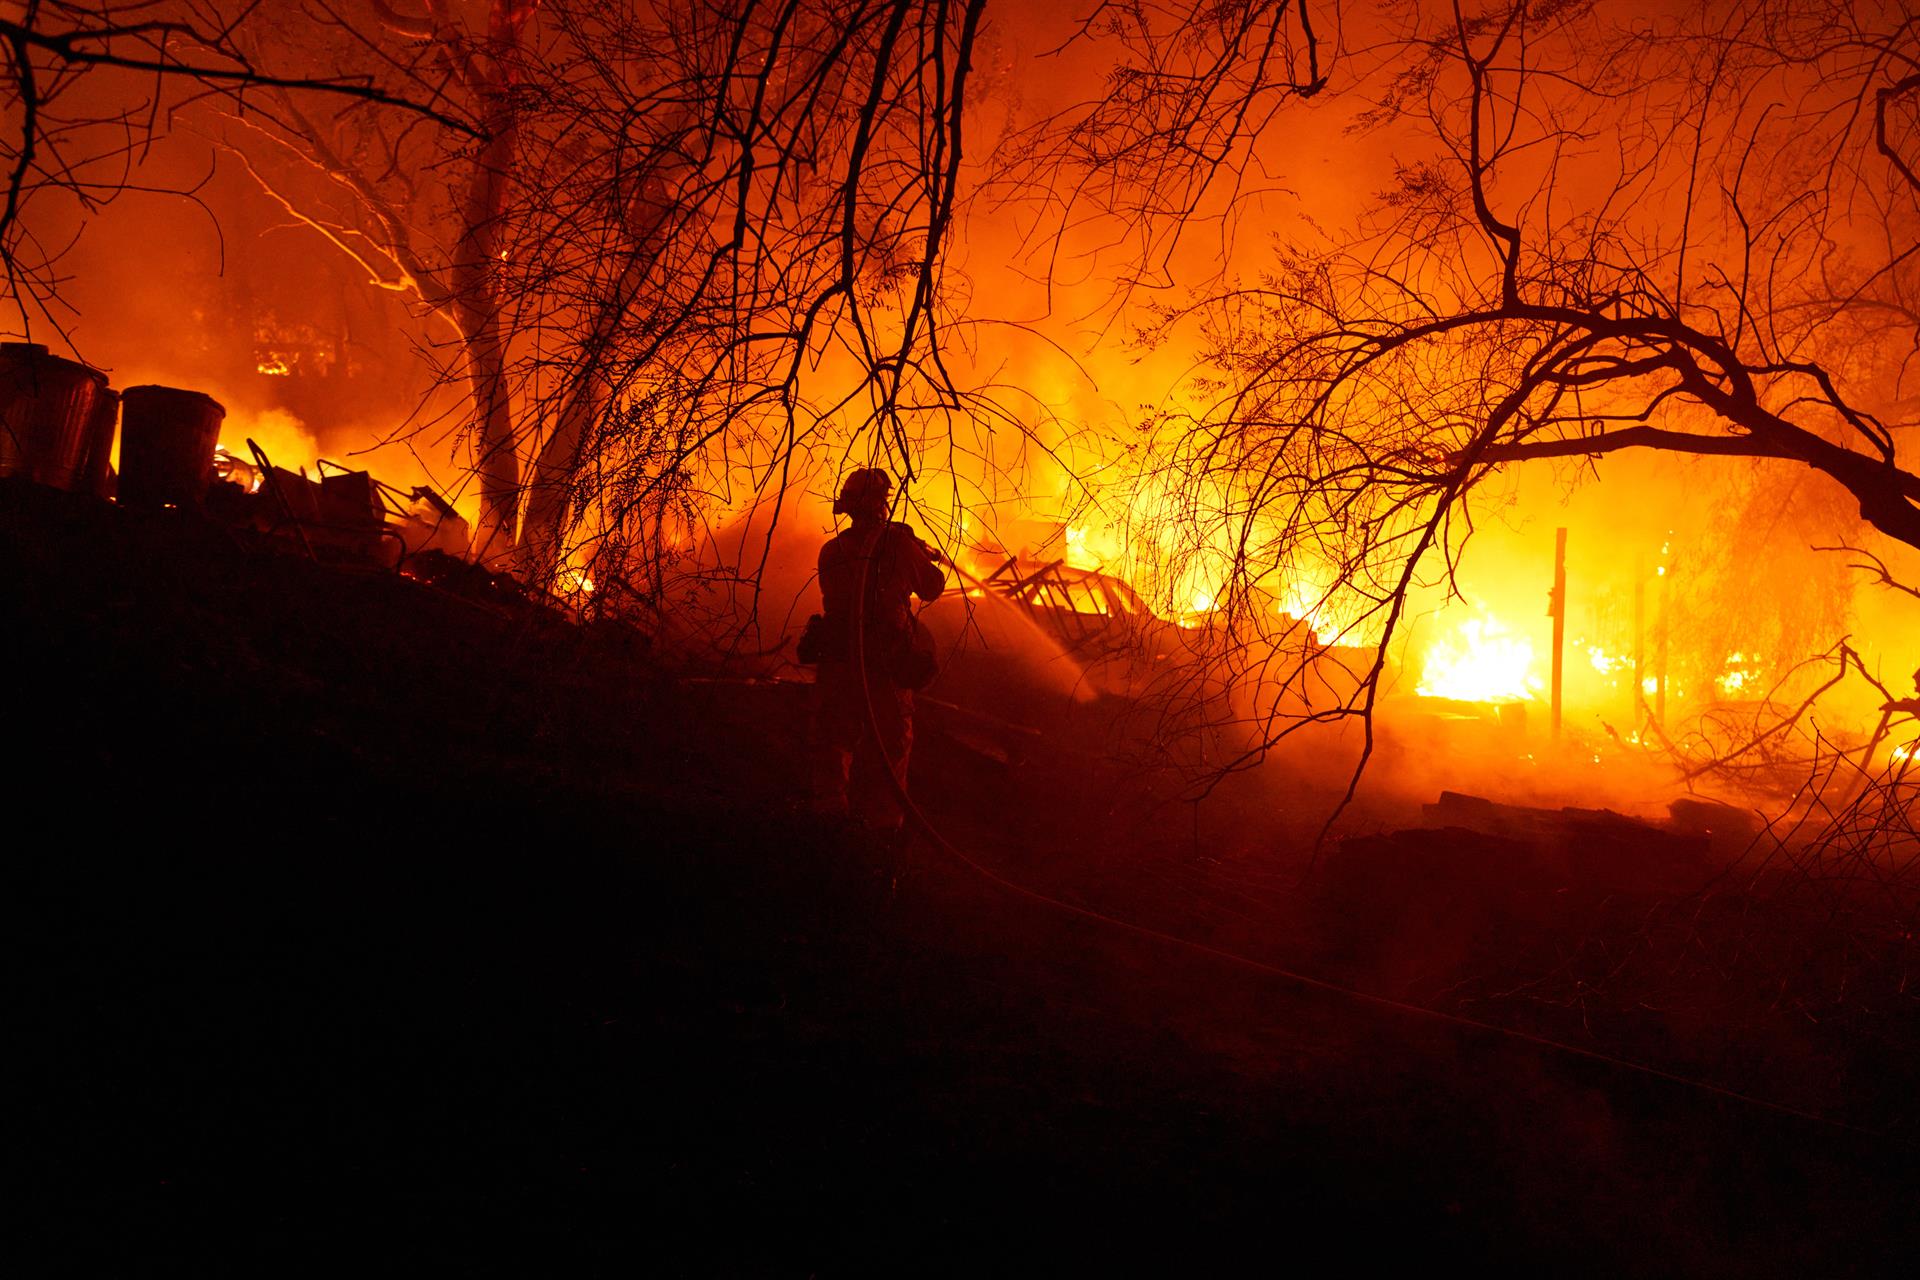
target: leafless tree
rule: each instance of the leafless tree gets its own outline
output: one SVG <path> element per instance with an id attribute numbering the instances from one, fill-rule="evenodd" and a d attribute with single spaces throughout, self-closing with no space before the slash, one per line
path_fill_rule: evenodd
<path id="1" fill-rule="evenodd" d="M 968 128 L 985 3 L 828 2 L 491 6 L 469 35 L 454 5 L 433 4 L 424 13 L 310 0 L 311 32 L 444 91 L 484 126 L 485 148 L 450 147 L 417 129 L 352 118 L 353 136 L 287 100 L 269 115 L 242 118 L 323 182 L 321 197 L 299 195 L 300 178 L 249 159 L 268 192 L 388 287 L 407 290 L 460 331 L 472 390 L 486 521 L 532 579 L 544 580 L 587 531 L 619 540 L 629 507 L 652 503 L 658 484 L 626 474 L 637 458 L 660 464 L 653 434 L 636 444 L 625 435 L 670 402 L 684 454 L 661 471 L 661 483 L 684 484 L 698 460 L 712 490 L 782 492 L 809 447 L 885 456 L 910 477 L 962 419 L 1024 429 L 1018 414 L 955 375 L 950 356 L 979 317 L 942 255 L 975 187 L 1047 199 L 1041 184 L 1086 180 L 1115 217 L 1173 239 L 1203 192 L 1231 174 L 1283 98 L 1313 93 L 1322 82 L 1312 21 L 1297 0 L 1222 7 L 1102 7 L 1080 34 L 1111 50 L 1118 81 L 1159 106 L 1150 125 L 1113 95 L 1049 120 L 992 165 L 973 153 Z M 1136 130 L 1128 147 L 1106 151 L 1123 122 Z"/>
<path id="2" fill-rule="evenodd" d="M 801 370 L 839 344 L 863 364 L 861 419 L 889 424 L 891 448 L 905 450 L 899 414 L 952 398 L 940 362 L 938 260 L 956 196 L 968 75 L 982 4 L 712 5 L 487 3 L 469 24 L 460 6 L 436 1 L 419 11 L 312 0 L 300 38 L 395 66 L 457 98 L 479 124 L 483 144 L 420 132 L 408 120 L 317 116 L 285 97 L 270 112 L 236 116 L 234 148 L 274 200 L 368 270 L 376 284 L 405 292 L 453 326 L 470 391 L 484 523 L 498 551 L 522 541 L 522 567 L 536 580 L 552 574 L 565 528 L 596 494 L 578 490 L 587 458 L 603 478 L 617 454 L 624 396 L 652 401 L 671 383 L 683 415 L 704 425 L 680 433 L 693 453 L 766 415 L 784 422 L 789 446 L 801 430 Z M 254 158 L 277 147 L 293 168 Z"/>
<path id="3" fill-rule="evenodd" d="M 1891 9 L 1866 38 L 1773 71 L 1801 95 L 1793 119 L 1748 97 L 1759 74 L 1686 25 L 1626 38 L 1684 63 L 1687 74 L 1642 76 L 1608 28 L 1583 5 L 1498 5 L 1412 32 L 1364 124 L 1424 136 L 1428 155 L 1406 161 L 1360 227 L 1320 248 L 1284 245 L 1261 280 L 1164 312 L 1161 338 L 1195 325 L 1208 343 L 1220 398 L 1205 412 L 1170 414 L 1156 424 L 1188 548 L 1224 559 L 1239 622 L 1272 641 L 1274 610 L 1255 607 L 1262 590 L 1292 580 L 1320 584 L 1313 606 L 1378 650 L 1353 695 L 1329 705 L 1303 698 L 1312 661 L 1261 659 L 1270 687 L 1254 751 L 1312 722 L 1364 720 L 1363 763 L 1387 652 L 1417 583 L 1446 576 L 1474 518 L 1473 494 L 1492 473 L 1525 460 L 1592 457 L 1630 447 L 1802 464 L 1846 493 L 1871 531 L 1920 547 L 1920 486 L 1894 396 L 1869 373 L 1871 354 L 1827 339 L 1907 286 L 1920 208 L 1901 134 L 1883 134 L 1871 110 L 1850 118 L 1847 103 L 1901 110 L 1917 42 L 1912 20 Z M 1827 77 L 1827 55 L 1859 62 L 1853 78 Z M 1835 247 L 1880 244 L 1876 267 Z M 1824 179 L 1810 194 L 1798 179 L 1817 158 Z M 1809 143 L 1813 117 L 1830 123 L 1831 135 Z"/>
<path id="4" fill-rule="evenodd" d="M 0 132 L 0 164 L 6 172 L 4 206 L 0 208 L 0 262 L 5 268 L 8 298 L 27 334 L 41 321 L 64 333 L 61 262 L 78 234 L 69 212 L 92 213 L 126 191 L 142 189 L 140 163 L 175 113 L 203 100 L 218 100 L 239 109 L 270 94 L 333 102 L 344 112 L 377 107 L 471 136 L 474 126 L 443 111 L 435 97 L 372 75 L 305 73 L 250 57 L 240 25 L 259 6 L 250 6 L 237 18 L 212 5 L 187 2 L 170 4 L 25 0 L 0 15 L 0 32 L 7 58 L 0 94 L 10 124 Z"/>
<path id="5" fill-rule="evenodd" d="M 356 67 L 364 74 L 384 73 L 454 107 L 472 128 L 453 129 L 392 112 L 349 113 L 326 110 L 286 92 L 224 112 L 223 145 L 276 207 L 317 234 L 364 273 L 370 286 L 400 294 L 452 331 L 451 355 L 436 371 L 466 384 L 470 408 L 465 423 L 481 499 L 481 539 L 497 551 L 511 539 L 520 491 L 509 366 L 511 344 L 499 269 L 512 231 L 508 208 L 520 153 L 521 95 L 528 59 L 522 40 L 536 5 L 502 0 L 470 6 L 437 0 L 407 12 L 381 0 L 348 3 L 314 0 L 271 23 L 252 21 L 238 27 L 235 38 L 257 58 L 275 57 L 298 65 Z M 439 350 L 438 334 L 423 347 Z"/>

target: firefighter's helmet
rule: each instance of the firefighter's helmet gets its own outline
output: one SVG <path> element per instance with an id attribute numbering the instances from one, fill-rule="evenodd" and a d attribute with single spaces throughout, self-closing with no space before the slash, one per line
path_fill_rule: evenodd
<path id="1" fill-rule="evenodd" d="M 849 514 L 877 509 L 883 516 L 893 484 L 892 478 L 886 470 L 879 468 L 856 469 L 845 478 L 838 498 L 832 508 L 834 514 Z"/>

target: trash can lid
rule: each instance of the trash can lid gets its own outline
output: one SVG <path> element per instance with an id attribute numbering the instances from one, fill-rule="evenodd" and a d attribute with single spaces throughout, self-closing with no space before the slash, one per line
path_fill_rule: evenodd
<path id="1" fill-rule="evenodd" d="M 170 398 L 200 401 L 210 406 L 223 418 L 226 412 L 225 407 L 211 396 L 201 391 L 150 384 L 125 388 L 121 393 L 123 402 L 130 399 L 166 399 Z"/>
<path id="2" fill-rule="evenodd" d="M 2 342 L 0 346 L 0 361 L 28 362 L 35 363 L 42 362 L 87 376 L 104 386 L 109 380 L 107 374 L 83 363 L 52 355 L 44 344 L 28 342 Z"/>

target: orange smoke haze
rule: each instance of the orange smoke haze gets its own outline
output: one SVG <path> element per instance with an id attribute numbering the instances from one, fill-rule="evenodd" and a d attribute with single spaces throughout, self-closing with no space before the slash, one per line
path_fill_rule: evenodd
<path id="1" fill-rule="evenodd" d="M 1115 286 L 1132 250 L 1111 219 L 1041 201 L 998 203 L 1002 190 L 982 191 L 955 232 L 948 268 L 961 312 L 949 326 L 951 368 L 961 385 L 990 391 L 1006 417 L 931 418 L 923 427 L 908 517 L 945 549 L 1021 548 L 1001 531 L 1035 520 L 1066 528 L 1052 554 L 1126 578 L 1162 617 L 1201 630 L 1229 605 L 1234 546 L 1223 535 L 1198 546 L 1180 529 L 1185 490 L 1158 471 L 1150 418 L 1205 414 L 1221 395 L 1195 332 L 1175 327 L 1156 345 L 1134 341 L 1155 304 L 1179 307 L 1206 285 L 1258 278 L 1278 244 L 1323 244 L 1391 183 L 1398 158 L 1420 141 L 1413 124 L 1354 133 L 1359 101 L 1334 95 L 1295 105 L 1238 190 L 1232 218 L 1218 190 L 1130 295 Z M 1550 667 L 1554 529 L 1567 528 L 1566 726 L 1584 741 L 1633 732 L 1636 699 L 1663 698 L 1670 722 L 1709 704 L 1750 701 L 1845 635 L 1898 695 L 1917 661 L 1912 603 L 1867 588 L 1841 557 L 1808 550 L 1858 537 L 1858 519 L 1836 495 L 1781 465 L 1638 454 L 1583 465 L 1534 464 L 1484 492 L 1479 525 L 1452 580 L 1429 573 L 1390 652 L 1389 694 L 1528 704 L 1538 734 Z M 212 169 L 201 204 L 132 193 L 95 214 L 68 262 L 73 348 L 123 386 L 150 381 L 207 390 L 229 408 L 221 444 L 240 455 L 251 436 L 283 467 L 331 456 L 394 484 L 435 483 L 473 520 L 477 496 L 462 476 L 460 387 L 439 390 L 424 355 L 447 334 L 366 280 L 363 270 L 265 202 L 230 158 L 181 131 L 149 161 L 150 185 L 189 185 Z M 978 185 L 1014 133 L 1074 101 L 1101 94 L 1109 69 L 1085 43 L 1050 57 L 1074 27 L 1071 15 L 1040 8 L 994 19 L 969 138 L 969 172 Z M 844 413 L 803 446 L 780 520 L 802 549 L 782 557 L 760 608 L 764 631 L 804 613 L 810 567 L 805 549 L 832 525 L 825 503 L 861 424 Z M 768 505 L 779 485 L 766 455 L 717 460 L 697 527 L 684 535 L 709 558 L 756 565 Z M 1279 611 L 1305 619 L 1322 642 L 1372 643 L 1355 610 L 1308 557 L 1264 569 L 1257 583 Z M 823 351 L 809 372 L 808 403 L 833 404 L 856 369 L 846 352 Z M 1873 718 L 1876 697 L 1852 684 L 1837 692 L 1833 712 L 1854 732 Z M 1888 563 L 1910 580 L 1920 578 L 1920 554 L 1888 549 Z"/>

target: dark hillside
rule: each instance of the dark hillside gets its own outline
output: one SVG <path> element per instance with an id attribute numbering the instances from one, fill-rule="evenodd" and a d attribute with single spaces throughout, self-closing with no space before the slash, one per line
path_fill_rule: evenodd
<path id="1" fill-rule="evenodd" d="M 1357 1003 L 1013 897 L 921 843 L 896 854 L 799 813 L 806 691 L 674 673 L 631 634 L 261 551 L 186 518 L 148 516 L 0 483 L 0 591 L 9 641 L 8 754 L 19 919 L 34 1252 L 67 1273 L 285 1271 L 309 1262 L 419 1272 L 714 1274 L 1024 1273 L 1044 1267 L 1262 1271 L 1471 1263 L 1570 1274 L 1897 1274 L 1915 1242 L 1914 1150 L 1515 1041 Z M 1064 845 L 1014 780 L 933 739 L 918 763 L 928 804 L 961 837 L 1057 887 L 1074 858 L 1111 857 Z M 1108 892 L 1171 924 L 1179 917 L 1145 882 L 1114 874 Z M 1279 916 L 1241 925 L 1247 939 L 1282 928 Z"/>

